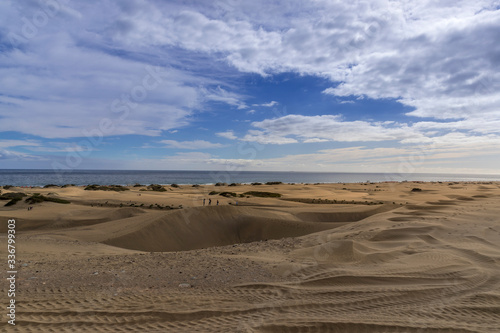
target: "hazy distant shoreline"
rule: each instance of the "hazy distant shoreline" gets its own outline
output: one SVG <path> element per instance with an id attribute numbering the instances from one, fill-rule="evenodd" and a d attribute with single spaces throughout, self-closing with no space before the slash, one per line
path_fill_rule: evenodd
<path id="1" fill-rule="evenodd" d="M 132 170 L 76 170 L 64 173 L 58 173 L 51 170 L 0 170 L 0 185 L 27 186 L 44 186 L 49 184 L 60 185 L 73 184 L 80 186 L 92 184 L 107 185 L 120 185 L 124 186 L 136 184 L 156 184 L 167 185 L 175 183 L 181 185 L 212 185 L 218 183 L 233 183 L 250 184 L 256 182 L 264 183 L 268 182 L 299 183 L 352 183 L 398 181 L 423 181 L 427 182 L 448 181 L 500 181 L 500 175 L 449 174 L 415 173 L 348 173 L 334 172 L 330 173 L 320 172 L 289 172 L 237 171 L 154 171 Z"/>

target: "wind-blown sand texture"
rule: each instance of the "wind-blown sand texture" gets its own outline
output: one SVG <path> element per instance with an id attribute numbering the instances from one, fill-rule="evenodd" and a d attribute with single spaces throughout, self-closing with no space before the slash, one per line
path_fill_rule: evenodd
<path id="1" fill-rule="evenodd" d="M 6 262 L 6 222 L 10 217 L 17 220 L 17 326 L 11 327 L 3 313 L 0 330 L 13 332 L 360 332 L 500 332 L 500 183 L 405 183 L 235 186 L 167 187 L 167 192 L 146 192 L 134 187 L 125 192 L 85 191 L 80 187 L 40 189 L 13 188 L 4 192 L 38 193 L 69 200 L 71 204 L 39 203 L 29 212 L 24 201 L 10 207 L 0 207 L 2 256 Z M 281 193 L 283 198 L 227 198 L 208 194 L 211 190 L 232 192 L 265 191 Z M 212 198 L 212 206 L 202 206 L 202 198 Z M 2 279 L 2 296 L 7 294 L 7 280 Z M 156 204 L 177 208 L 182 205 L 182 209 L 158 209 Z"/>

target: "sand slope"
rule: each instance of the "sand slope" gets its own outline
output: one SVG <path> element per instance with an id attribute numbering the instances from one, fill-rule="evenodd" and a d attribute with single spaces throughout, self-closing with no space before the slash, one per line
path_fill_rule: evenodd
<path id="1" fill-rule="evenodd" d="M 500 332 L 500 190 L 498 184 L 401 184 L 374 185 L 317 185 L 320 196 L 335 199 L 346 191 L 346 197 L 386 201 L 384 205 L 318 205 L 250 198 L 240 206 L 192 207 L 182 210 L 161 211 L 142 209 L 125 210 L 100 208 L 82 225 L 58 227 L 47 223 L 45 228 L 27 229 L 19 237 L 20 261 L 27 264 L 19 273 L 19 323 L 14 330 L 2 321 L 0 329 L 16 332 L 123 332 L 127 331 L 168 332 Z M 299 188 L 280 188 L 286 196 L 298 198 Z M 422 187 L 422 193 L 410 192 L 416 186 Z M 182 252 L 150 252 L 148 251 L 190 250 Z M 312 184 L 304 193 L 314 195 Z M 112 210 L 117 214 L 114 219 L 110 218 Z M 17 213 L 1 211 L 1 215 Z"/>

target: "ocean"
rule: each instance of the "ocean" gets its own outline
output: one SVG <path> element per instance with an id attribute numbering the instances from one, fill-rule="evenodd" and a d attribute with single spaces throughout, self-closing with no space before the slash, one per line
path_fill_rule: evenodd
<path id="1" fill-rule="evenodd" d="M 410 173 L 406 174 L 394 173 L 342 173 L 296 172 L 263 172 L 241 171 L 152 171 L 130 170 L 75 170 L 63 173 L 57 173 L 52 170 L 0 170 L 0 185 L 27 186 L 43 186 L 49 184 L 62 185 L 66 184 L 85 185 L 93 184 L 106 185 L 114 184 L 119 185 L 148 184 L 213 184 L 218 182 L 233 183 L 243 183 L 280 181 L 286 183 L 346 183 L 369 182 L 400 181 L 500 181 L 500 175 L 437 174 Z"/>

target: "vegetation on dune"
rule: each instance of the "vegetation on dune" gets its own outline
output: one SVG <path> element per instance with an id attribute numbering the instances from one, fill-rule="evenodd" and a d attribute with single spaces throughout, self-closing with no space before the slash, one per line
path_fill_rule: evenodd
<path id="1" fill-rule="evenodd" d="M 60 186 L 63 188 L 64 188 L 76 186 L 75 184 L 66 184 L 64 185 Z"/>
<path id="2" fill-rule="evenodd" d="M 211 195 L 216 195 L 220 193 L 221 192 L 214 191 L 212 191 L 208 194 Z"/>
<path id="3" fill-rule="evenodd" d="M 3 194 L 0 196 L 0 200 L 10 200 L 3 206 L 10 206 L 14 205 L 19 201 L 23 199 L 23 198 L 27 196 L 26 194 L 19 192 L 15 193 L 7 193 Z"/>
<path id="4" fill-rule="evenodd" d="M 277 193 L 270 192 L 254 191 L 248 191 L 250 192 L 245 192 L 244 195 L 254 196 L 255 197 L 273 197 L 277 198 L 281 197 L 281 194 Z"/>
<path id="5" fill-rule="evenodd" d="M 280 181 L 274 181 L 270 182 L 266 182 L 266 185 L 277 185 L 284 184 Z"/>
<path id="6" fill-rule="evenodd" d="M 30 204 L 40 203 L 45 201 L 50 202 L 58 203 L 63 204 L 68 204 L 71 202 L 70 201 L 62 199 L 50 197 L 48 197 L 38 194 L 33 194 L 33 195 L 24 201 Z"/>
<path id="7" fill-rule="evenodd" d="M 216 186 L 226 186 L 227 184 L 228 183 L 219 182 L 214 185 Z"/>
<path id="8" fill-rule="evenodd" d="M 236 193 L 232 192 L 222 192 L 218 194 L 221 196 L 223 196 L 228 198 L 232 197 L 236 197 L 237 195 Z"/>
<path id="9" fill-rule="evenodd" d="M 163 192 L 167 191 L 162 185 L 156 184 L 152 184 L 148 186 L 147 189 L 151 191 Z"/>
<path id="10" fill-rule="evenodd" d="M 48 184 L 43 187 L 44 188 L 49 188 L 60 187 L 58 185 L 52 184 Z"/>
<path id="11" fill-rule="evenodd" d="M 256 185 L 262 185 L 262 183 L 258 182 L 254 182 L 252 183 L 250 184 L 255 186 Z"/>
<path id="12" fill-rule="evenodd" d="M 176 188 L 180 188 L 180 186 L 179 185 L 174 183 L 175 184 L 171 184 L 171 187 Z"/>
<path id="13" fill-rule="evenodd" d="M 378 202 L 365 200 L 365 201 L 343 200 L 338 200 L 324 199 L 318 198 L 320 199 L 308 198 L 283 198 L 282 200 L 298 202 L 312 204 L 351 204 L 358 205 L 356 204 L 367 205 L 380 205 L 385 203 L 383 202 Z"/>
<path id="14" fill-rule="evenodd" d="M 15 186 L 9 185 L 4 185 L 3 188 L 7 190 Z"/>
<path id="15" fill-rule="evenodd" d="M 115 191 L 119 192 L 121 191 L 125 191 L 129 190 L 128 188 L 120 185 L 106 185 L 106 186 L 94 184 L 93 185 L 89 185 L 83 190 L 89 190 L 94 191 L 98 190 L 109 191 Z"/>
<path id="16" fill-rule="evenodd" d="M 420 188 L 414 188 L 410 191 L 415 192 L 420 192 L 423 190 Z"/>

